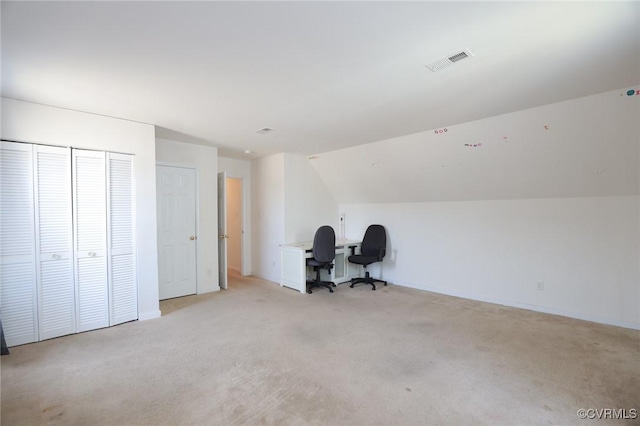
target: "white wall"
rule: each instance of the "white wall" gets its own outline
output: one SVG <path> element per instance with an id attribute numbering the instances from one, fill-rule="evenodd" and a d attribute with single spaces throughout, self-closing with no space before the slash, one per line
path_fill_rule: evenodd
<path id="1" fill-rule="evenodd" d="M 640 96 L 627 96 L 623 89 L 450 127 L 438 134 L 435 130 L 326 153 L 310 161 L 340 204 L 340 211 L 346 214 L 347 237 L 360 239 L 369 223 L 380 223 L 388 227 L 389 251 L 381 269 L 384 278 L 396 284 L 633 328 L 640 328 L 640 173 Z M 378 264 L 371 268 L 373 275 L 380 272 Z M 540 281 L 545 290 L 536 290 Z"/>
<path id="2" fill-rule="evenodd" d="M 278 154 L 251 161 L 252 189 L 252 274 L 261 278 L 275 282 L 280 282 L 280 244 L 285 243 L 285 211 L 284 202 L 285 154 Z"/>
<path id="3" fill-rule="evenodd" d="M 251 161 L 247 160 L 233 159 L 235 158 L 218 157 L 218 168 L 219 172 L 226 172 L 228 177 L 247 179 L 251 177 Z"/>
<path id="4" fill-rule="evenodd" d="M 157 164 L 191 167 L 197 170 L 198 209 L 197 214 L 197 290 L 198 294 L 219 290 L 218 254 L 217 167 L 217 148 L 158 139 L 155 143 L 156 158 Z"/>
<path id="5" fill-rule="evenodd" d="M 218 157 L 218 172 L 227 172 L 227 177 L 241 179 L 243 184 L 242 193 L 242 203 L 243 207 L 242 226 L 244 230 L 242 245 L 242 255 L 243 259 L 242 266 L 241 275 L 245 276 L 252 274 L 252 227 L 251 210 L 252 212 L 251 195 L 251 162 L 247 160 L 243 160 Z"/>
<path id="6" fill-rule="evenodd" d="M 253 228 L 253 257 L 252 270 L 254 275 L 276 282 L 280 282 L 280 244 L 312 240 L 318 227 L 327 224 L 333 226 L 337 233 L 338 211 L 337 204 L 328 189 L 315 170 L 311 168 L 306 157 L 285 153 L 251 161 L 253 186 L 252 208 Z"/>
<path id="7" fill-rule="evenodd" d="M 332 226 L 338 236 L 338 206 L 336 201 L 326 185 L 322 180 L 316 170 L 312 168 L 305 156 L 285 153 L 285 239 L 287 243 L 313 240 L 315 232 L 320 226 L 327 225 Z"/>
<path id="8" fill-rule="evenodd" d="M 97 115 L 2 98 L 1 137 L 7 140 L 125 153 L 134 155 L 134 162 L 136 218 L 136 241 L 138 292 L 138 313 L 141 320 L 159 317 L 156 218 L 155 173 L 155 140 L 154 127 L 150 125 Z"/>
<path id="9" fill-rule="evenodd" d="M 382 264 L 370 266 L 371 273 L 395 284 L 457 296 L 530 309 L 632 328 L 640 328 L 640 279 L 638 268 L 640 253 L 638 236 L 639 198 L 635 196 L 454 202 L 366 204 L 348 204 L 339 206 L 347 213 L 347 237 L 361 238 L 368 224 L 379 223 L 387 227 L 388 239 L 387 256 Z M 538 283 L 543 283 L 544 291 L 537 290 Z"/>

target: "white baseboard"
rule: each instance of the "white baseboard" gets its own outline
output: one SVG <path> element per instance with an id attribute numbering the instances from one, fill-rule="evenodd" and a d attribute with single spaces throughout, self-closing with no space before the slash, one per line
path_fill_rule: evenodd
<path id="1" fill-rule="evenodd" d="M 559 309 L 502 299 L 486 297 L 462 292 L 451 291 L 443 288 L 420 285 L 414 283 L 398 281 L 394 281 L 392 284 L 426 291 L 483 302 L 496 304 L 550 314 L 556 315 L 603 324 L 616 326 L 629 329 L 640 330 L 640 323 L 623 321 L 586 314 Z"/>

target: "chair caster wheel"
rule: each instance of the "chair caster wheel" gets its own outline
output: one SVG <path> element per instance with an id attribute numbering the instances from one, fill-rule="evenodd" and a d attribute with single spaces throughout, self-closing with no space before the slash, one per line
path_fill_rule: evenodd
<path id="1" fill-rule="evenodd" d="M 376 287 L 372 287 L 372 291 L 375 291 L 376 289 Z"/>
<path id="2" fill-rule="evenodd" d="M 331 294 L 332 293 L 334 292 L 333 289 L 330 288 L 329 290 Z"/>
<path id="3" fill-rule="evenodd" d="M 308 294 L 312 294 L 312 291 L 311 290 L 307 290 L 307 291 Z"/>
<path id="4" fill-rule="evenodd" d="M 352 284 L 351 283 L 350 288 L 354 288 L 354 284 Z"/>
<path id="5" fill-rule="evenodd" d="M 387 286 L 387 283 L 384 283 L 384 286 Z"/>

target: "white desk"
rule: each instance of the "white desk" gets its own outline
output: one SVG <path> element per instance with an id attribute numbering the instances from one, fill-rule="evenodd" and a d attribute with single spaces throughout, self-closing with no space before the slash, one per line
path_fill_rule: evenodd
<path id="1" fill-rule="evenodd" d="M 307 275 L 315 274 L 311 268 L 307 268 L 306 263 L 306 259 L 312 257 L 311 249 L 314 243 L 309 241 L 281 245 L 281 280 L 280 285 L 295 289 L 306 294 L 306 287 Z M 338 239 L 336 242 L 336 256 L 334 262 L 334 266 L 329 273 L 325 270 L 321 271 L 321 278 L 327 281 L 331 281 L 337 284 L 348 281 L 352 278 L 359 276 L 361 266 L 348 262 L 348 256 L 351 255 L 351 247 L 357 249 L 360 245 L 362 241 L 343 239 Z"/>

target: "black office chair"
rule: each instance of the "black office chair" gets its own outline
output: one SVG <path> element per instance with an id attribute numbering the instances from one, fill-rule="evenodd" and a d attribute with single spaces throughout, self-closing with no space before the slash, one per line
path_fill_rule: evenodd
<path id="1" fill-rule="evenodd" d="M 312 294 L 312 288 L 319 287 L 325 287 L 333 294 L 333 287 L 337 286 L 333 282 L 327 281 L 321 281 L 320 272 L 322 269 L 331 270 L 334 266 L 332 262 L 335 258 L 335 233 L 333 228 L 329 226 L 321 226 L 315 233 L 312 251 L 313 258 L 308 258 L 306 264 L 313 267 L 316 272 L 316 279 L 313 281 L 307 281 L 307 293 Z"/>
<path id="2" fill-rule="evenodd" d="M 386 287 L 387 282 L 379 279 L 371 278 L 369 273 L 366 269 L 367 265 L 377 262 L 381 262 L 385 256 L 386 252 L 386 233 L 385 228 L 381 225 L 370 225 L 366 231 L 361 246 L 360 254 L 356 255 L 350 255 L 347 260 L 352 263 L 363 265 L 365 272 L 365 278 L 352 278 L 350 288 L 353 288 L 355 284 L 364 283 L 372 285 L 372 290 L 376 290 L 375 281 L 383 282 Z"/>

